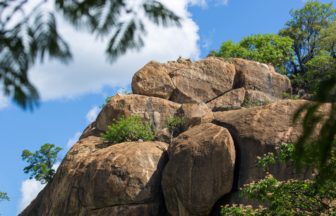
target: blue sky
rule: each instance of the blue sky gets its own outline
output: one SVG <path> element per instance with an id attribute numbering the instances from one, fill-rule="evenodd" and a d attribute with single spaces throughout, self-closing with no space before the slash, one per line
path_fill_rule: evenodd
<path id="1" fill-rule="evenodd" d="M 291 8 L 298 9 L 304 6 L 306 1 L 300 0 L 161 0 L 184 19 L 182 29 L 175 28 L 163 29 L 148 23 L 148 36 L 145 41 L 146 45 L 141 52 L 129 52 L 112 65 L 105 61 L 104 50 L 107 44 L 103 41 L 96 41 L 91 35 L 81 32 L 77 32 L 62 19 L 58 19 L 59 29 L 64 39 L 68 41 L 75 60 L 66 66 L 56 61 L 46 61 L 42 64 L 35 65 L 29 72 L 29 78 L 39 91 L 41 98 L 41 106 L 32 112 L 24 111 L 14 104 L 0 92 L 0 141 L 2 149 L 0 160 L 0 191 L 7 192 L 11 202 L 4 201 L 0 203 L 0 214 L 4 216 L 17 215 L 36 195 L 44 187 L 34 180 L 28 180 L 29 175 L 22 172 L 27 163 L 21 159 L 22 150 L 26 149 L 33 151 L 38 150 L 44 143 L 51 143 L 64 149 L 60 154 L 64 156 L 80 135 L 87 125 L 94 120 L 100 110 L 99 106 L 104 103 L 107 96 L 114 95 L 123 88 L 131 90 L 130 86 L 133 74 L 151 60 L 162 62 L 176 60 L 180 56 L 197 60 L 205 58 L 210 50 L 219 48 L 222 42 L 231 39 L 236 42 L 252 34 L 277 33 L 290 18 L 289 12 Z M 328 3 L 332 1 L 322 0 L 319 2 Z"/>

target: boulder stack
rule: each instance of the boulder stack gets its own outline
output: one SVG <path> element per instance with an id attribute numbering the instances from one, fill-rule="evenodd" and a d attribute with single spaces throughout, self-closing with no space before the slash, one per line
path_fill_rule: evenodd
<path id="1" fill-rule="evenodd" d="M 292 116 L 298 108 L 309 102 L 304 100 L 285 100 L 283 93 L 291 94 L 291 83 L 287 77 L 276 72 L 272 65 L 241 59 L 235 59 L 231 62 L 218 57 L 211 57 L 194 62 L 190 59 L 181 58 L 176 61 L 161 64 L 153 60 L 136 72 L 132 80 L 133 94 L 127 95 L 118 94 L 105 105 L 95 120 L 85 129 L 78 142 L 69 150 L 58 169 L 53 179 L 19 216 L 68 215 L 105 216 L 109 215 L 142 216 L 197 216 L 220 215 L 220 206 L 227 204 L 257 204 L 238 196 L 238 189 L 244 185 L 262 178 L 267 174 L 261 169 L 253 169 L 257 157 L 272 151 L 283 142 L 295 142 L 302 133 L 300 123 L 292 125 Z M 123 116 L 127 118 L 137 114 L 144 122 L 151 122 L 152 129 L 156 131 L 155 141 L 145 142 L 127 142 L 114 144 L 100 140 L 100 135 Z M 269 172 L 280 180 L 296 178 L 303 179 L 311 178 L 312 171 L 308 170 L 305 174 L 297 173 L 291 165 L 276 164 L 271 166 Z M 184 118 L 182 128 L 172 140 L 165 120 L 175 116 Z M 325 104 L 320 111 L 323 116 L 330 108 L 330 104 Z"/>

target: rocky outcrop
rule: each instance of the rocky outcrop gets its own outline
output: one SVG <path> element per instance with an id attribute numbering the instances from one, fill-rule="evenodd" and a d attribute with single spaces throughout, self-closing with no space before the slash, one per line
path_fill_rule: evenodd
<path id="1" fill-rule="evenodd" d="M 164 170 L 162 178 L 162 186 L 166 204 L 171 215 L 189 215 L 208 216 L 215 202 L 222 196 L 230 192 L 232 187 L 233 179 L 233 174 L 235 162 L 235 151 L 233 141 L 227 130 L 223 128 L 210 123 L 208 123 L 193 128 L 178 136 L 169 147 L 168 151 L 169 157 L 169 161 Z M 185 214 L 180 213 L 185 212 Z"/>
<path id="2" fill-rule="evenodd" d="M 192 103 L 196 104 L 209 101 L 221 95 L 231 89 L 235 75 L 235 69 L 233 65 L 220 58 L 210 57 L 203 60 L 200 60 L 194 63 L 187 61 L 182 61 L 181 63 L 175 62 L 170 62 L 167 64 L 161 64 L 171 78 L 176 88 L 170 100 L 181 104 L 188 103 Z"/>
<path id="3" fill-rule="evenodd" d="M 123 114 L 127 119 L 132 115 L 138 115 L 143 121 L 148 122 L 150 121 L 157 133 L 158 132 L 165 127 L 165 118 L 172 118 L 176 112 L 177 109 L 181 107 L 181 105 L 170 101 L 155 97 L 151 97 L 140 95 L 122 95 L 118 94 L 110 100 L 103 108 L 97 117 L 96 122 L 98 130 L 105 131 L 109 129 L 106 127 L 115 123 L 115 120 L 119 120 Z"/>
<path id="4" fill-rule="evenodd" d="M 262 170 L 253 168 L 257 157 L 272 151 L 283 142 L 295 142 L 302 133 L 302 128 L 300 120 L 297 125 L 292 125 L 292 117 L 297 109 L 310 101 L 283 100 L 282 92 L 291 93 L 291 85 L 288 78 L 275 72 L 273 65 L 233 58 L 233 65 L 221 58 L 210 57 L 193 63 L 190 59 L 179 58 L 177 62 L 159 63 L 151 61 L 134 75 L 132 82 L 132 89 L 134 94 L 128 95 L 117 94 L 103 107 L 96 120 L 85 129 L 79 140 L 68 152 L 57 171 L 53 180 L 42 190 L 34 201 L 20 214 L 21 216 L 64 215 L 105 216 L 109 215 L 144 216 L 168 215 L 179 216 L 198 216 L 219 215 L 221 205 L 230 204 L 256 204 L 239 197 L 238 188 L 253 181 L 257 181 L 266 175 Z M 127 142 L 113 145 L 100 139 L 100 134 L 106 132 L 108 128 L 123 116 L 127 118 L 136 114 L 145 122 L 151 122 L 152 128 L 156 130 L 155 142 Z M 311 169 L 304 173 L 297 173 L 291 164 L 276 164 L 270 166 L 270 171 L 279 181 L 295 178 L 311 178 Z M 183 127 L 173 131 L 174 138 L 172 142 L 165 120 L 175 116 L 184 117 Z M 250 108 L 241 108 L 242 104 L 247 101 L 252 105 L 266 105 Z M 320 111 L 324 115 L 331 105 L 325 104 Z"/>
<path id="5" fill-rule="evenodd" d="M 77 142 L 64 158 L 52 182 L 48 184 L 48 188 L 42 192 L 42 198 L 33 201 L 31 205 L 36 207 L 23 212 L 20 216 L 31 215 L 53 215 L 57 216 L 72 215 L 136 215 L 157 216 L 164 215 L 166 212 L 161 189 L 161 174 L 168 160 L 167 149 L 168 145 L 161 142 L 134 142 L 122 143 L 110 146 L 108 143 L 101 143 L 98 137 L 90 136 Z"/>
<path id="6" fill-rule="evenodd" d="M 151 61 L 141 69 L 134 74 L 132 81 L 132 90 L 134 94 L 146 95 L 147 96 L 159 97 L 165 99 L 169 99 L 173 93 L 175 89 L 175 87 L 170 77 L 160 65 L 161 64 L 155 61 Z"/>
<path id="7" fill-rule="evenodd" d="M 233 64 L 236 70 L 236 76 L 234 82 L 234 88 L 239 88 L 243 87 L 247 90 L 255 90 L 263 92 L 271 96 L 282 99 L 285 98 L 281 93 L 285 92 L 286 93 L 291 94 L 291 85 L 290 81 L 288 77 L 275 72 L 274 67 L 270 64 L 259 63 L 259 62 L 242 59 L 234 58 L 233 60 Z"/>
<path id="8" fill-rule="evenodd" d="M 212 110 L 212 111 L 216 111 L 220 108 L 236 109 L 240 107 L 244 103 L 245 95 L 245 89 L 243 88 L 238 88 L 240 89 L 235 89 L 230 91 L 219 97 L 207 103 L 208 108 Z"/>

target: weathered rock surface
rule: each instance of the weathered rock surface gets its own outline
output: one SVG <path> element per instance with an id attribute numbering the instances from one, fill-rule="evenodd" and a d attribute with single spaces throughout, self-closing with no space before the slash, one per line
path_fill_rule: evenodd
<path id="1" fill-rule="evenodd" d="M 275 72 L 274 67 L 270 64 L 258 63 L 260 62 L 246 60 L 242 59 L 234 58 L 233 60 L 236 71 L 236 76 L 234 82 L 234 88 L 238 88 L 243 87 L 247 90 L 255 90 L 265 92 L 265 93 L 280 99 L 285 98 L 281 93 L 284 92 L 291 94 L 291 85 L 290 81 L 288 77 Z"/>
<path id="2" fill-rule="evenodd" d="M 163 129 L 157 133 L 155 137 L 155 141 L 164 142 L 168 144 L 172 143 L 171 142 L 171 135 L 168 128 L 165 128 Z"/>
<path id="3" fill-rule="evenodd" d="M 233 65 L 220 58 L 210 57 L 203 60 L 200 60 L 194 63 L 189 61 L 171 62 L 167 64 L 161 64 L 171 78 L 176 88 L 170 100 L 179 103 L 196 103 L 207 102 L 221 95 L 231 89 L 232 87 L 235 74 L 235 69 Z"/>
<path id="4" fill-rule="evenodd" d="M 168 148 L 169 161 L 163 172 L 162 179 L 162 187 L 167 208 L 172 215 L 183 215 L 178 212 L 185 212 L 189 215 L 208 216 L 215 202 L 222 196 L 230 192 L 232 187 L 235 161 L 235 150 L 233 141 L 227 129 L 208 123 L 193 128 L 179 135 Z"/>
<path id="5" fill-rule="evenodd" d="M 248 98 L 250 105 L 254 104 L 265 105 L 281 100 L 281 99 L 268 95 L 266 93 L 259 91 L 251 90 L 247 90 L 245 93 L 245 98 Z"/>
<path id="6" fill-rule="evenodd" d="M 212 111 L 216 111 L 218 108 L 223 107 L 234 109 L 238 108 L 239 107 L 244 103 L 245 95 L 245 89 L 243 88 L 238 88 L 240 89 L 235 89 L 230 91 L 219 97 L 207 103 L 208 108 L 212 110 Z"/>
<path id="7" fill-rule="evenodd" d="M 132 115 L 137 115 L 144 121 L 149 123 L 150 120 L 157 133 L 164 128 L 166 118 L 172 118 L 176 112 L 176 111 L 181 105 L 161 98 L 138 95 L 130 94 L 132 95 L 122 95 L 118 94 L 110 100 L 103 108 L 97 117 L 96 122 L 98 129 L 102 131 L 108 131 L 107 125 L 108 127 L 116 122 L 112 119 L 119 120 L 124 114 L 125 118 L 129 118 Z"/>
<path id="8" fill-rule="evenodd" d="M 235 185 L 231 194 L 227 195 L 225 203 L 236 204 L 252 204 L 239 197 L 238 188 L 253 181 L 257 181 L 265 176 L 265 172 L 260 168 L 253 168 L 256 162 L 256 157 L 271 152 L 275 152 L 275 148 L 284 142 L 295 143 L 298 139 L 302 132 L 302 121 L 294 125 L 292 123 L 292 118 L 297 109 L 309 101 L 298 100 L 283 100 L 264 106 L 225 112 L 215 112 L 213 123 L 219 125 L 228 129 L 233 138 L 236 148 L 237 160 L 235 178 Z M 296 178 L 302 179 L 311 177 L 311 171 L 301 174 L 297 173 L 291 164 L 286 164 L 278 163 L 274 165 L 270 165 L 270 172 L 276 179 L 281 181 Z M 329 109 L 331 105 L 325 104 L 320 111 L 322 113 Z M 312 134 L 312 137 L 316 136 L 316 134 Z M 223 205 L 224 203 L 218 204 Z"/>
<path id="9" fill-rule="evenodd" d="M 57 216 L 72 215 L 136 215 L 157 216 L 165 214 L 165 208 L 161 188 L 161 174 L 168 160 L 168 156 L 166 152 L 168 145 L 161 142 L 134 142 L 122 143 L 110 146 L 106 143 L 102 144 L 98 137 L 90 136 L 77 142 L 63 160 L 54 178 L 30 205 L 22 212 L 20 216 L 45 215 L 53 215 Z"/>
<path id="10" fill-rule="evenodd" d="M 188 129 L 191 122 L 196 121 L 193 119 L 196 119 L 203 116 L 208 113 L 211 113 L 211 111 L 205 104 L 201 105 L 195 104 L 184 104 L 177 110 L 176 115 L 183 118 L 183 121 L 182 132 L 187 130 Z"/>
<path id="11" fill-rule="evenodd" d="M 134 74 L 132 81 L 132 90 L 134 94 L 146 95 L 147 96 L 159 97 L 165 99 L 169 99 L 173 93 L 175 88 L 174 84 L 169 76 L 157 61 L 151 61 L 141 69 Z"/>

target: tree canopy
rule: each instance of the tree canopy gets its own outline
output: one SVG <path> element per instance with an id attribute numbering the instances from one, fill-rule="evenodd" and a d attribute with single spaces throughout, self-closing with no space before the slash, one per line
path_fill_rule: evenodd
<path id="1" fill-rule="evenodd" d="M 72 58 L 69 45 L 66 42 L 58 33 L 55 12 L 59 13 L 77 29 L 83 29 L 99 37 L 109 37 L 109 42 L 106 50 L 106 54 L 109 60 L 113 62 L 128 50 L 140 50 L 144 45 L 143 38 L 146 34 L 146 29 L 143 22 L 143 18 L 138 14 L 145 14 L 145 17 L 157 25 L 168 26 L 180 26 L 180 18 L 158 1 L 152 0 L 143 0 L 139 5 L 135 5 L 125 0 L 103 0 L 99 1 L 85 0 L 55 0 L 55 5 L 56 11 L 42 11 L 40 7 L 48 1 L 42 0 L 38 1 L 20 0 L 0 1 L 0 21 L 0 86 L 3 86 L 5 95 L 12 97 L 13 101 L 24 109 L 28 108 L 32 110 L 39 105 L 39 95 L 36 89 L 31 83 L 28 78 L 28 71 L 32 67 L 36 60 L 42 61 L 47 54 L 51 58 L 55 58 L 67 64 Z M 25 11 L 24 8 L 27 4 L 32 2 L 36 3 L 35 7 L 30 11 Z M 13 17 L 17 17 L 21 15 L 21 19 L 13 25 Z M 126 14 L 128 19 L 124 19 Z"/>
<path id="2" fill-rule="evenodd" d="M 23 161 L 24 160 L 28 160 L 27 161 L 30 165 L 24 168 L 24 173 L 29 174 L 27 173 L 32 172 L 30 176 L 30 179 L 34 178 L 39 181 L 43 184 L 50 182 L 55 174 L 55 170 L 53 169 L 52 168 L 54 164 L 58 161 L 57 157 L 58 153 L 63 149 L 59 147 L 57 147 L 56 148 L 54 144 L 45 143 L 47 144 L 42 145 L 39 151 L 35 151 L 35 153 L 32 153 L 28 150 L 24 150 L 21 156 Z"/>
<path id="3" fill-rule="evenodd" d="M 322 3 L 316 0 L 310 0 L 305 4 L 303 8 L 296 10 L 292 9 L 290 12 L 292 19 L 286 23 L 284 28 L 279 31 L 279 35 L 286 37 L 290 37 L 294 42 L 292 48 L 294 52 L 292 56 L 293 58 L 289 59 L 284 65 L 288 74 L 301 75 L 301 76 L 307 73 L 308 69 L 307 63 L 317 55 L 318 55 L 321 49 L 319 45 L 319 37 L 321 30 L 322 30 L 330 26 L 333 21 L 335 20 L 336 12 L 335 8 L 333 7 L 333 3 Z"/>
<path id="4" fill-rule="evenodd" d="M 251 36 L 245 37 L 240 41 L 236 43 L 231 40 L 223 42 L 219 50 L 215 54 L 213 51 L 208 55 L 214 55 L 219 57 L 230 58 L 242 58 L 262 62 L 269 62 L 276 67 L 280 67 L 284 62 L 288 61 L 293 53 L 292 49 L 291 49 L 293 42 L 289 37 L 284 37 L 274 34 L 258 34 L 256 35 L 252 34 Z"/>

